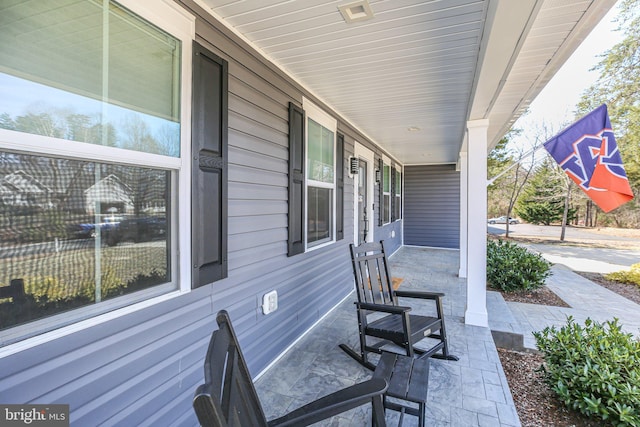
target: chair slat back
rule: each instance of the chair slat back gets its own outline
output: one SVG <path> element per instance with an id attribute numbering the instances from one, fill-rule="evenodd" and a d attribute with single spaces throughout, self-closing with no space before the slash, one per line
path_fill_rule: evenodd
<path id="1" fill-rule="evenodd" d="M 196 400 L 201 399 L 198 405 L 194 404 L 200 423 L 206 426 L 226 427 L 267 426 L 267 422 L 251 377 L 244 358 L 241 351 L 227 312 L 222 310 L 217 316 L 218 330 L 213 332 L 206 357 L 204 370 L 205 378 L 204 390 L 196 395 Z"/>
<path id="2" fill-rule="evenodd" d="M 364 243 L 359 246 L 352 244 L 350 246 L 351 255 L 355 281 L 359 302 L 395 305 L 396 302 L 393 296 L 392 281 L 390 276 L 383 242 L 376 242 Z"/>

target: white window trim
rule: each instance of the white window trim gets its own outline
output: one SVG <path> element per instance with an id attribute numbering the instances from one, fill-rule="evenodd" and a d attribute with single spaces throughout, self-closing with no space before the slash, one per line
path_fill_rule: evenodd
<path id="1" fill-rule="evenodd" d="M 305 113 L 305 153 L 308 153 L 308 126 L 306 121 L 310 118 L 325 128 L 332 130 L 334 136 L 333 147 L 334 170 L 333 177 L 333 183 L 329 183 L 308 179 L 308 154 L 305 155 L 305 195 L 304 218 L 305 236 L 305 252 L 316 250 L 332 244 L 336 242 L 336 189 L 337 185 L 336 180 L 336 148 L 337 126 L 337 120 L 316 105 L 307 98 L 303 97 L 303 109 Z M 329 240 L 321 243 L 317 243 L 309 245 L 308 238 L 308 190 L 309 186 L 321 188 L 327 188 L 332 189 L 332 215 L 331 236 Z"/>
<path id="2" fill-rule="evenodd" d="M 404 191 L 404 187 L 403 183 L 404 175 L 403 166 L 397 165 L 396 168 L 396 174 L 400 174 L 400 194 L 396 194 L 396 198 L 395 202 L 397 203 L 397 198 L 400 197 L 400 214 L 398 218 L 397 217 L 395 221 L 401 221 L 403 218 Z M 396 178 L 396 183 L 397 181 L 397 176 Z"/>
<path id="3" fill-rule="evenodd" d="M 178 189 L 171 202 L 176 208 L 175 224 L 179 227 L 172 227 L 171 242 L 178 242 L 170 248 L 178 256 L 172 256 L 171 270 L 176 274 L 178 289 L 76 322 L 5 346 L 0 348 L 0 358 L 5 357 L 118 318 L 179 296 L 191 290 L 191 188 L 190 183 L 191 125 L 192 44 L 195 39 L 195 17 L 190 14 L 171 0 L 163 0 L 152 4 L 133 0 L 116 0 L 123 6 L 172 35 L 181 41 L 181 86 L 180 113 L 181 129 L 180 158 L 130 151 L 116 148 L 76 142 L 6 130 L 0 130 L 0 149 L 10 149 L 33 154 L 48 154 L 86 160 L 107 161 L 143 166 L 158 167 L 177 171 L 173 176 L 171 184 Z M 60 314 L 68 316 L 69 312 Z"/>
<path id="4" fill-rule="evenodd" d="M 383 165 L 383 169 L 381 173 L 383 181 L 383 185 L 381 186 L 380 190 L 383 194 L 383 202 L 384 200 L 384 195 L 389 195 L 389 206 L 387 210 L 388 217 L 388 221 L 385 222 L 383 214 L 382 222 L 384 226 L 391 223 L 391 216 L 392 218 L 391 211 L 391 161 L 389 157 L 382 155 Z M 385 182 L 384 179 L 384 168 L 385 166 L 389 168 L 389 192 L 385 192 L 384 189 Z M 384 203 L 381 209 L 384 210 Z"/>

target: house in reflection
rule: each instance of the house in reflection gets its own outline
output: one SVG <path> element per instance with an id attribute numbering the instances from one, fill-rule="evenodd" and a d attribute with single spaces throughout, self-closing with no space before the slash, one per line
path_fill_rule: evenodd
<path id="1" fill-rule="evenodd" d="M 87 214 L 93 215 L 97 212 L 101 214 L 113 213 L 122 214 L 134 214 L 134 195 L 132 189 L 124 183 L 115 175 L 111 174 L 92 185 L 84 191 L 85 201 L 85 210 Z"/>
<path id="2" fill-rule="evenodd" d="M 0 198 L 4 205 L 24 209 L 51 209 L 54 205 L 54 191 L 48 186 L 41 182 L 33 176 L 22 170 L 18 170 L 0 178 Z"/>

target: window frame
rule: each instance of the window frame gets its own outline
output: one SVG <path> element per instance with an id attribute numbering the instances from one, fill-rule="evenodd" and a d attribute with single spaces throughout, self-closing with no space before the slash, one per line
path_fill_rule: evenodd
<path id="1" fill-rule="evenodd" d="M 402 219 L 403 212 L 402 205 L 402 194 L 403 190 L 402 179 L 402 167 L 398 165 L 392 170 L 395 170 L 395 183 L 394 194 L 395 200 L 394 209 L 397 209 L 397 216 L 395 210 L 393 213 L 395 217 L 395 221 L 398 221 Z"/>
<path id="2" fill-rule="evenodd" d="M 391 198 L 392 190 L 391 185 L 392 181 L 391 176 L 391 171 L 392 171 L 390 159 L 384 156 L 382 157 L 383 163 L 383 168 L 381 172 L 382 178 L 382 184 L 380 190 L 382 193 L 382 201 L 383 203 L 381 207 L 382 215 L 382 224 L 385 225 L 392 223 L 392 202 Z M 385 197 L 388 197 L 389 202 L 386 210 L 384 203 Z M 388 179 L 385 179 L 385 169 L 389 170 Z M 385 191 L 385 187 L 388 183 L 389 187 L 389 191 Z"/>
<path id="3" fill-rule="evenodd" d="M 191 201 L 190 181 L 191 171 L 191 113 L 192 43 L 195 38 L 195 17 L 170 0 L 162 0 L 151 5 L 133 0 L 112 0 L 144 20 L 170 34 L 181 42 L 180 75 L 180 158 L 140 152 L 114 147 L 109 147 L 8 130 L 0 128 L 0 149 L 28 154 L 59 157 L 102 163 L 115 163 L 170 171 L 171 199 L 171 212 L 170 241 L 172 281 L 134 293 L 36 320 L 0 332 L 0 344 L 8 343 L 0 348 L 0 358 L 123 316 L 176 297 L 191 290 Z"/>
<path id="4" fill-rule="evenodd" d="M 305 114 L 304 123 L 304 146 L 305 156 L 304 160 L 305 166 L 304 182 L 305 202 L 304 206 L 305 252 L 315 250 L 326 246 L 336 242 L 336 222 L 337 172 L 336 168 L 337 154 L 337 120 L 308 99 L 303 96 L 303 109 Z M 333 182 L 329 183 L 310 179 L 309 174 L 308 162 L 309 158 L 309 141 L 308 134 L 309 130 L 308 121 L 312 120 L 327 129 L 333 132 Z M 309 187 L 324 188 L 331 190 L 331 201 L 330 214 L 331 218 L 330 235 L 328 238 L 309 243 L 309 232 L 308 228 L 309 218 Z"/>

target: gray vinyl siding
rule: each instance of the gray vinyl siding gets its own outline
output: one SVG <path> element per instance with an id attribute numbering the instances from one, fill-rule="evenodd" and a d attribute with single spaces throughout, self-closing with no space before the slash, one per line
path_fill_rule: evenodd
<path id="1" fill-rule="evenodd" d="M 459 225 L 460 205 L 460 174 L 455 169 L 454 165 L 439 165 L 437 166 L 406 166 L 404 170 L 405 197 L 404 204 L 404 244 L 409 245 L 450 248 L 460 248 L 460 229 Z"/>
<path id="2" fill-rule="evenodd" d="M 70 405 L 72 425 L 196 425 L 191 403 L 196 386 L 203 381 L 202 364 L 209 338 L 215 324 L 215 313 L 222 308 L 229 311 L 251 371 L 254 377 L 341 300 L 352 292 L 353 285 L 348 246 L 353 240 L 353 180 L 345 173 L 344 202 L 344 239 L 325 247 L 287 258 L 288 102 L 301 104 L 303 95 L 314 99 L 293 81 L 260 57 L 228 30 L 214 26 L 213 18 L 200 16 L 196 23 L 197 41 L 229 62 L 228 163 L 228 277 L 149 307 L 0 358 L 0 403 L 58 403 Z M 345 135 L 345 163 L 353 153 L 354 140 L 375 147 L 372 143 L 339 119 L 339 131 Z M 267 316 L 261 313 L 262 294 L 275 289 L 278 293 L 279 310 Z M 394 249 L 400 246 L 402 233 L 401 221 L 391 225 L 397 232 L 391 242 Z M 182 2 L 198 15 L 200 8 L 189 0 Z M 385 228 L 375 233 L 391 232 Z"/>
<path id="3" fill-rule="evenodd" d="M 375 241 L 385 240 L 385 248 L 388 254 L 393 254 L 402 246 L 403 226 L 403 220 L 397 220 L 385 225 L 381 227 L 376 227 L 374 237 Z"/>

